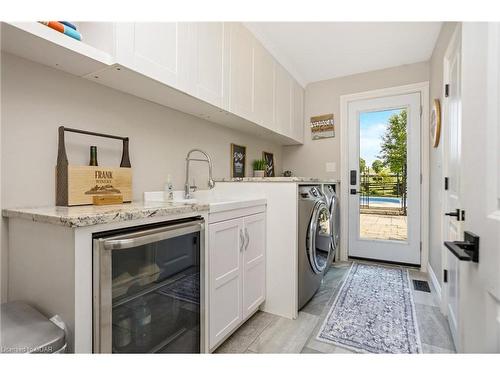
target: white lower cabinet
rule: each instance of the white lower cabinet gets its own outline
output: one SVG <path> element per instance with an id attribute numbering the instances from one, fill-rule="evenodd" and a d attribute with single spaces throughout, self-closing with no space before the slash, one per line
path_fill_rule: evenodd
<path id="1" fill-rule="evenodd" d="M 209 224 L 209 313 L 209 343 L 211 350 L 216 346 L 256 311 L 265 298 L 265 253 L 266 233 L 265 212 Z"/>

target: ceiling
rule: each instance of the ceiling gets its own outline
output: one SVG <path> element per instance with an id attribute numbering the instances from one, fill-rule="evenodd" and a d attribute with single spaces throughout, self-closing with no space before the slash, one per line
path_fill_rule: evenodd
<path id="1" fill-rule="evenodd" d="M 424 61 L 430 58 L 441 27 L 441 22 L 274 22 L 247 22 L 245 24 L 261 42 L 288 71 L 304 86 L 311 82 Z"/>

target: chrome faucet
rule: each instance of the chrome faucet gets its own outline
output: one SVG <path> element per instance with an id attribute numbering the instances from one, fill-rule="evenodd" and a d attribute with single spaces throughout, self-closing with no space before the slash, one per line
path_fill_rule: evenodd
<path id="1" fill-rule="evenodd" d="M 211 159 L 207 153 L 202 150 L 198 149 L 193 149 L 188 152 L 186 159 L 186 173 L 185 188 L 184 195 L 185 199 L 191 199 L 191 190 L 196 190 L 197 186 L 191 186 L 189 182 L 189 171 L 190 161 L 199 161 L 208 163 L 209 173 L 208 185 L 209 189 L 213 189 L 215 187 L 215 183 L 212 177 L 212 163 Z M 198 152 L 204 155 L 205 159 L 194 158 L 190 158 L 191 153 Z"/>

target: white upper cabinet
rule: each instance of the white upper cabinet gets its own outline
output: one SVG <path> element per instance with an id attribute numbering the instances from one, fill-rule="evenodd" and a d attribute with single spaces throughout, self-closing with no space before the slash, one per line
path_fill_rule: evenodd
<path id="1" fill-rule="evenodd" d="M 36 22 L 14 23 L 2 23 L 2 50 L 71 73 L 160 104 L 227 126 L 258 135 L 263 134 L 283 144 L 303 143 L 303 128 L 297 124 L 303 121 L 303 90 L 292 77 L 273 57 L 242 23 L 208 22 L 107 22 L 79 22 L 78 26 L 86 38 L 83 42 L 76 41 Z M 51 52 L 40 56 L 39 50 Z M 265 128 L 273 132 L 264 133 Z"/>
<path id="2" fill-rule="evenodd" d="M 221 22 L 198 22 L 194 23 L 190 23 L 190 49 L 191 55 L 188 74 L 188 92 L 194 96 L 220 108 L 223 108 L 223 93 L 225 52 L 227 49 L 228 38 L 226 36 L 226 25 Z"/>
<path id="3" fill-rule="evenodd" d="M 291 136 L 292 130 L 292 79 L 290 75 L 281 65 L 277 63 L 275 73 L 275 112 L 276 128 L 275 130 L 286 136 Z"/>
<path id="4" fill-rule="evenodd" d="M 254 119 L 260 124 L 270 129 L 274 129 L 274 104 L 275 100 L 274 95 L 274 85 L 275 61 L 268 51 L 255 39 L 254 52 L 254 59 L 253 63 L 254 75 L 253 89 L 254 111 Z"/>
<path id="5" fill-rule="evenodd" d="M 229 63 L 229 93 L 228 91 L 229 106 L 228 110 L 233 113 L 247 119 L 254 120 L 253 83 L 253 68 L 254 36 L 240 23 L 229 23 L 230 28 Z"/>
<path id="6" fill-rule="evenodd" d="M 292 138 L 302 143 L 303 143 L 304 139 L 304 89 L 295 80 L 293 83 L 293 89 L 292 124 Z"/>
<path id="7" fill-rule="evenodd" d="M 140 22 L 136 23 L 116 23 L 116 57 L 118 63 L 158 81 L 176 88 L 185 89 L 186 85 L 186 70 L 189 59 L 189 39 L 188 24 L 171 22 Z"/>

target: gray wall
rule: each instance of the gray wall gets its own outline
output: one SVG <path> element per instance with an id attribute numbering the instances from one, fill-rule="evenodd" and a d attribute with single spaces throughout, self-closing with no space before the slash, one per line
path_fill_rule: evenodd
<path id="1" fill-rule="evenodd" d="M 188 150 L 196 146 L 205 150 L 213 157 L 215 178 L 230 177 L 230 142 L 247 146 L 247 174 L 251 174 L 251 160 L 261 157 L 262 150 L 273 152 L 275 156 L 277 173 L 281 173 L 281 146 L 277 144 L 182 113 L 53 69 L 7 54 L 2 54 L 1 69 L 1 203 L 2 207 L 54 205 L 55 185 L 54 170 L 57 152 L 57 127 L 62 125 L 131 137 L 130 152 L 133 169 L 133 189 L 134 199 L 141 199 L 143 191 L 162 190 L 167 174 L 171 174 L 175 189 L 182 189 L 185 175 L 185 157 Z M 70 134 L 66 137 L 69 162 L 75 164 L 88 164 L 89 144 L 98 145 L 98 158 L 101 165 L 119 165 L 121 154 L 121 142 Z M 6 223 L 2 220 L 1 280 L 6 281 Z M 205 164 L 192 165 L 197 185 L 206 187 L 207 169 Z M 2 297 L 5 298 L 5 285 L 2 285 Z"/>
<path id="2" fill-rule="evenodd" d="M 430 147 L 430 190 L 429 247 L 429 262 L 440 283 L 442 283 L 441 271 L 442 267 L 441 251 L 442 247 L 442 195 L 443 191 L 442 168 L 442 141 L 437 148 Z M 439 36 L 430 61 L 430 109 L 432 109 L 433 101 L 436 98 L 443 102 L 443 58 L 457 23 L 444 23 Z"/>
<path id="3" fill-rule="evenodd" d="M 413 64 L 359 74 L 311 83 L 306 87 L 305 100 L 305 122 L 304 145 L 283 147 L 283 170 L 289 169 L 297 176 L 312 176 L 322 178 L 340 178 L 340 141 L 339 137 L 340 121 L 340 96 L 348 94 L 420 82 L 429 81 L 429 62 L 422 62 Z M 309 125 L 309 117 L 333 112 L 336 129 L 336 137 L 312 141 Z M 326 162 L 336 162 L 336 172 L 326 172 Z"/>

